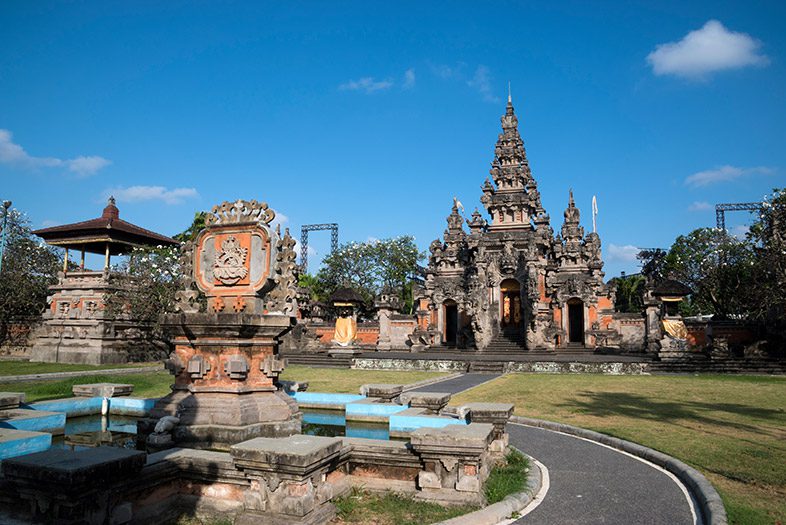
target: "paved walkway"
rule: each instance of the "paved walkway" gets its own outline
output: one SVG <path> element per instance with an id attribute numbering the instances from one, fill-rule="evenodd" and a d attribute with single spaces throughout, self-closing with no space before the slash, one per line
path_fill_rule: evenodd
<path id="1" fill-rule="evenodd" d="M 469 373 L 457 377 L 418 388 L 412 390 L 418 392 L 435 392 L 455 394 L 476 386 L 499 377 L 499 375 L 491 374 Z"/>
<path id="2" fill-rule="evenodd" d="M 527 525 L 582 524 L 632 525 L 636 524 L 659 525 L 688 525 L 694 523 L 691 507 L 680 485 L 665 472 L 619 451 L 579 438 L 549 430 L 516 424 L 508 424 L 511 444 L 544 464 L 549 471 L 550 487 L 542 503 L 533 511 L 514 523 Z M 467 374 L 425 387 L 421 391 L 457 393 L 497 377 L 492 375 Z"/>

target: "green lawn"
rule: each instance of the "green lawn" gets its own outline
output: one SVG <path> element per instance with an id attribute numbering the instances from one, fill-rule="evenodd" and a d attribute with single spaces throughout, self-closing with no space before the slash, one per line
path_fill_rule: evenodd
<path id="1" fill-rule="evenodd" d="M 77 384 L 108 382 L 117 383 L 134 384 L 133 396 L 150 398 L 162 396 L 170 392 L 170 385 L 174 382 L 172 377 L 167 371 L 159 370 L 155 372 L 123 375 L 96 375 L 70 378 L 62 380 L 51 380 L 28 382 L 0 383 L 0 392 L 26 392 L 26 402 L 72 397 L 72 387 Z"/>
<path id="2" fill-rule="evenodd" d="M 742 524 L 771 524 L 786 519 L 786 378 L 772 377 L 701 375 L 697 376 L 625 376 L 509 374 L 454 397 L 450 404 L 455 405 L 470 401 L 513 402 L 518 415 L 557 421 L 593 430 L 636 442 L 673 456 L 697 468 L 713 483 L 723 498 L 731 523 Z"/>
<path id="3" fill-rule="evenodd" d="M 314 368 L 293 365 L 287 367 L 280 378 L 285 380 L 304 381 L 309 383 L 308 391 L 315 392 L 348 393 L 357 393 L 360 386 L 364 384 L 375 383 L 409 384 L 423 380 L 448 376 L 446 373 L 416 371 L 387 371 L 340 369 Z"/>
<path id="4" fill-rule="evenodd" d="M 0 360 L 0 376 L 6 376 L 36 374 L 59 372 L 70 372 L 109 369 L 146 366 L 161 366 L 160 362 L 154 363 L 139 363 L 117 364 L 94 365 L 74 364 L 48 363 L 44 363 L 24 361 L 10 361 Z"/>
<path id="5" fill-rule="evenodd" d="M 71 397 L 73 384 L 108 382 L 134 384 L 134 391 L 132 395 L 140 397 L 160 397 L 169 393 L 173 378 L 166 370 L 156 370 L 148 373 L 121 375 L 99 375 L 76 377 L 60 380 L 50 380 L 8 383 L 0 383 L 0 392 L 26 392 L 26 402 Z M 411 372 L 319 369 L 292 365 L 285 370 L 282 379 L 301 381 L 309 381 L 309 391 L 326 392 L 357 393 L 360 385 L 367 383 L 396 383 L 407 384 L 422 380 L 447 375 L 433 372 Z"/>

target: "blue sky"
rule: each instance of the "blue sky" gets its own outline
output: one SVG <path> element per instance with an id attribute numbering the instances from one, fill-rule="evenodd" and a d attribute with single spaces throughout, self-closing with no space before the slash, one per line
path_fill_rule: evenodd
<path id="1" fill-rule="evenodd" d="M 786 2 L 315 2 L 311 3 L 213 2 L 16 2 L 0 3 L 0 196 L 28 213 L 35 228 L 97 217 L 109 192 L 117 197 L 122 218 L 169 235 L 187 228 L 195 212 L 234 198 L 266 200 L 298 237 L 301 223 L 339 222 L 341 242 L 413 234 L 423 249 L 443 231 L 454 195 L 471 211 L 479 204 L 480 186 L 488 173 L 509 83 L 533 172 L 556 231 L 561 225 L 569 188 L 573 188 L 586 229 L 591 228 L 590 201 L 597 194 L 607 278 L 636 268 L 633 247 L 669 246 L 677 234 L 714 224 L 714 203 L 759 200 L 775 186 L 786 186 Z M 328 252 L 329 233 L 311 234 L 312 263 Z M 732 228 L 743 228 L 749 217 L 744 213 L 726 217 Z"/>

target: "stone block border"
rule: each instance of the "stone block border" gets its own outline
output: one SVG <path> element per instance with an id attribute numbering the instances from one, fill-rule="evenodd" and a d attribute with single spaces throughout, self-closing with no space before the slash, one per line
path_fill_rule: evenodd
<path id="1" fill-rule="evenodd" d="M 693 497 L 698 503 L 700 509 L 702 522 L 708 525 L 728 525 L 727 516 L 721 497 L 712 485 L 699 471 L 680 461 L 675 458 L 642 445 L 589 430 L 569 425 L 543 420 L 518 416 L 511 416 L 510 422 L 524 425 L 537 427 L 560 432 L 594 441 L 641 458 L 661 467 L 673 474 L 691 491 Z"/>
<path id="2" fill-rule="evenodd" d="M 470 513 L 431 525 L 494 525 L 505 522 L 515 514 L 521 513 L 524 509 L 532 504 L 539 493 L 548 474 L 544 472 L 545 468 L 540 462 L 522 452 L 530 461 L 530 469 L 528 475 L 526 489 L 521 492 L 509 495 L 501 501 Z"/>

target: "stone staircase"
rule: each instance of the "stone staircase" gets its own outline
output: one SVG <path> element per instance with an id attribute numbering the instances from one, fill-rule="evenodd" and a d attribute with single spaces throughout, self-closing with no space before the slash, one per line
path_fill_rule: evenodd
<path id="1" fill-rule="evenodd" d="M 351 368 L 353 357 L 349 355 L 329 355 L 325 353 L 286 352 L 282 354 L 287 361 L 288 365 L 301 365 L 313 367 L 330 368 Z"/>
<path id="2" fill-rule="evenodd" d="M 496 374 L 502 374 L 504 371 L 505 361 L 469 361 L 468 372 L 473 373 Z"/>
<path id="3" fill-rule="evenodd" d="M 483 350 L 483 354 L 520 354 L 525 351 L 525 343 L 523 334 L 517 331 L 501 331 L 492 340 L 488 347 Z"/>

